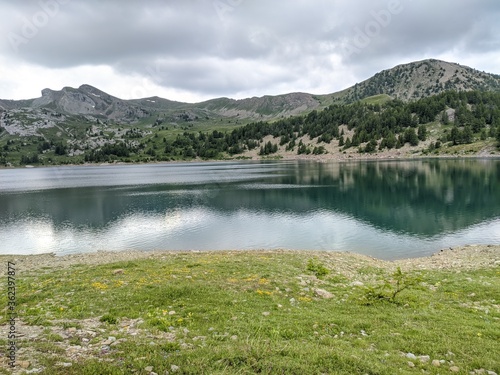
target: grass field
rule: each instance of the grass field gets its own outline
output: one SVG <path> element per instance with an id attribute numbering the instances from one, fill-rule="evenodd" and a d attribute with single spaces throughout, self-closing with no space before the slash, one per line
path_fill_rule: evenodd
<path id="1" fill-rule="evenodd" d="M 92 266 L 76 265 L 59 270 L 41 269 L 22 273 L 17 279 L 17 311 L 19 315 L 19 328 L 25 335 L 19 341 L 18 361 L 28 370 L 40 369 L 42 374 L 179 374 L 443 374 L 454 372 L 464 374 L 481 369 L 500 373 L 500 331 L 500 268 L 471 269 L 411 270 L 402 272 L 367 258 L 348 255 L 334 257 L 326 253 L 295 252 L 216 252 L 212 253 L 170 253 L 160 257 Z M 4 360 L 0 373 L 10 373 Z M 0 346 L 7 347 L 6 336 L 0 338 Z M 6 327 L 6 309 L 0 323 Z M 15 373 L 21 374 L 26 372 L 19 366 Z M 0 304 L 6 306 L 6 299 L 3 295 Z"/>

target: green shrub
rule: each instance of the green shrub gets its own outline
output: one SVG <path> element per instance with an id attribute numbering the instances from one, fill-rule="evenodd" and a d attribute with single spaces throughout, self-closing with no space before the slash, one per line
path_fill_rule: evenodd
<path id="1" fill-rule="evenodd" d="M 420 277 L 413 276 L 407 273 L 403 273 L 399 266 L 396 271 L 392 275 L 392 279 L 383 279 L 383 284 L 376 286 L 371 286 L 366 288 L 362 300 L 369 305 L 376 301 L 387 301 L 395 304 L 398 295 L 404 290 L 419 284 L 421 280 Z"/>
<path id="2" fill-rule="evenodd" d="M 100 318 L 100 322 L 111 324 L 116 324 L 118 321 L 119 320 L 115 317 L 109 314 L 105 314 Z"/>
<path id="3" fill-rule="evenodd" d="M 307 266 L 307 270 L 314 273 L 316 277 L 320 278 L 327 275 L 330 271 L 321 263 L 319 262 L 315 259 L 309 259 Z"/>

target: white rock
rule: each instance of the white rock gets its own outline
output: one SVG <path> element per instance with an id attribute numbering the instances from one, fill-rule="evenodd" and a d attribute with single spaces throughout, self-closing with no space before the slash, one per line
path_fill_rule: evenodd
<path id="1" fill-rule="evenodd" d="M 435 359 L 436 360 L 432 360 L 431 365 L 432 363 L 432 366 L 436 367 L 440 367 L 441 365 L 440 361 Z"/>
<path id="2" fill-rule="evenodd" d="M 314 293 L 318 296 L 325 299 L 330 299 L 334 297 L 334 295 L 326 290 L 317 288 L 318 289 L 314 289 Z"/>
<path id="3" fill-rule="evenodd" d="M 406 356 L 406 358 L 414 360 L 418 359 L 417 358 L 413 353 L 407 353 Z"/>
<path id="4" fill-rule="evenodd" d="M 430 356 L 426 355 L 423 355 L 418 357 L 420 361 L 420 362 L 425 363 L 429 362 L 430 360 Z"/>
<path id="5" fill-rule="evenodd" d="M 360 281 L 355 281 L 351 283 L 350 282 L 350 286 L 357 286 L 359 287 L 364 286 L 364 283 Z"/>
<path id="6" fill-rule="evenodd" d="M 171 365 L 171 370 L 172 372 L 176 372 L 180 370 L 180 367 L 176 365 Z"/>

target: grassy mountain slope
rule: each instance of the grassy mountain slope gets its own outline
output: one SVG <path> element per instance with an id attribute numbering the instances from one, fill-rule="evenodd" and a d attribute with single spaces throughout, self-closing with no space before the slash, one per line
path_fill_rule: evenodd
<path id="1" fill-rule="evenodd" d="M 215 99 L 193 105 L 208 109 L 217 113 L 223 116 L 235 116 L 248 117 L 258 119 L 266 119 L 280 117 L 287 117 L 291 115 L 297 115 L 319 107 L 320 103 L 313 95 L 305 93 L 292 93 L 283 95 L 256 97 L 238 100 L 223 98 Z"/>
<path id="2" fill-rule="evenodd" d="M 441 93 L 448 90 L 463 91 L 479 90 L 484 91 L 500 91 L 500 75 L 486 73 L 458 64 L 432 59 L 400 65 L 393 68 L 379 72 L 372 77 L 345 90 L 331 95 L 336 101 L 347 102 L 352 102 L 376 95 L 385 94 L 404 101 L 413 100 Z"/>

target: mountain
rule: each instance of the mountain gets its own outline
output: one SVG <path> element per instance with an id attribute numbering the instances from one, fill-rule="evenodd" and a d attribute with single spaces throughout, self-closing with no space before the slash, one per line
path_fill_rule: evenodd
<path id="1" fill-rule="evenodd" d="M 123 100 L 108 94 L 92 86 L 84 84 L 78 88 L 65 87 L 58 92 L 47 88 L 42 90 L 42 96 L 36 99 L 13 101 L 15 100 L 0 100 L 0 110 L 20 110 L 24 108 L 37 109 L 46 109 L 66 115 L 80 115 L 91 116 L 103 120 L 111 120 L 128 123 L 132 123 L 155 114 L 169 118 L 174 121 L 178 118 L 186 118 L 190 119 L 212 117 L 223 118 L 262 119 L 267 120 L 282 116 L 296 115 L 319 107 L 320 103 L 313 95 L 305 93 L 295 93 L 273 96 L 256 97 L 238 100 L 227 98 L 218 98 L 195 104 L 178 102 L 158 97 L 128 100 Z"/>
<path id="2" fill-rule="evenodd" d="M 447 90 L 464 91 L 476 90 L 485 91 L 500 91 L 500 75 L 486 73 L 458 64 L 432 59 L 400 65 L 377 73 L 372 77 L 340 92 L 324 95 L 314 95 L 306 93 L 292 93 L 274 96 L 255 97 L 237 100 L 226 98 L 219 98 L 193 104 L 173 101 L 157 97 L 129 100 L 124 100 L 110 95 L 94 87 L 85 84 L 77 88 L 65 87 L 59 91 L 44 89 L 40 98 L 25 100 L 0 100 L 0 110 L 8 110 L 26 108 L 44 108 L 70 115 L 89 115 L 97 118 L 132 123 L 146 117 L 156 114 L 174 119 L 185 116 L 195 118 L 206 117 L 262 119 L 266 120 L 300 114 L 335 103 L 348 103 L 378 95 L 408 101 L 438 94 Z"/>
<path id="3" fill-rule="evenodd" d="M 238 100 L 224 98 L 214 99 L 193 105 L 207 109 L 223 116 L 239 116 L 245 118 L 264 118 L 297 115 L 316 108 L 321 105 L 314 95 L 306 93 L 290 93 L 284 95 L 256 97 Z"/>
<path id="4" fill-rule="evenodd" d="M 392 98 L 408 101 L 439 94 L 445 91 L 469 91 L 473 90 L 486 91 L 500 91 L 500 75 L 486 73 L 463 65 L 432 59 L 400 65 L 393 68 L 379 72 L 372 77 L 338 93 L 332 94 L 332 97 L 345 102 L 352 102 L 376 95 L 385 94 Z"/>
<path id="5" fill-rule="evenodd" d="M 262 147 L 261 156 L 275 153 L 279 146 L 268 141 L 280 138 L 280 151 L 306 153 L 338 152 L 346 146 L 371 153 L 377 147 L 381 150 L 388 144 L 402 146 L 409 142 L 414 147 L 418 142 L 414 128 L 418 125 L 429 126 L 421 129 L 418 135 L 423 140 L 429 135 L 426 146 L 451 142 L 454 147 L 480 139 L 488 144 L 485 152 L 489 152 L 495 138 L 500 141 L 500 76 L 482 72 L 462 65 L 436 60 L 426 60 L 396 66 L 342 91 L 325 95 L 315 95 L 300 92 L 242 99 L 218 98 L 198 103 L 184 103 L 157 97 L 128 100 L 118 98 L 87 84 L 77 88 L 65 87 L 58 91 L 45 88 L 39 98 L 23 100 L 0 100 L 0 165 L 36 163 L 25 155 L 29 155 L 43 164 L 68 162 L 68 156 L 91 161 L 108 160 L 103 157 L 113 155 L 124 158 L 134 154 L 134 160 L 164 160 L 199 157 L 208 159 L 218 157 L 224 152 L 228 155 L 238 155 Z M 399 99 L 380 111 L 381 106 L 342 106 L 357 101 L 382 105 L 390 99 Z M 471 93 L 458 95 L 459 91 Z M 300 118 L 294 115 L 308 115 Z"/>

